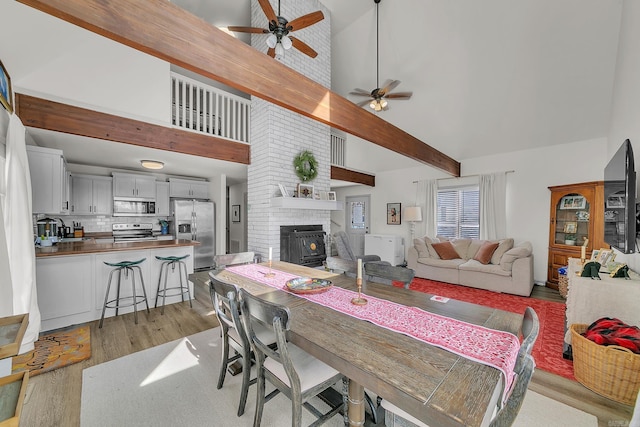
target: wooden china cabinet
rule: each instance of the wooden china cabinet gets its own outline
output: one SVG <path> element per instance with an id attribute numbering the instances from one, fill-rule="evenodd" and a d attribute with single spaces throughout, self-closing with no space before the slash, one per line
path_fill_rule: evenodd
<path id="1" fill-rule="evenodd" d="M 549 187 L 551 192 L 548 267 L 548 276 L 546 285 L 554 289 L 558 289 L 558 268 L 568 265 L 568 258 L 581 258 L 581 245 L 582 247 L 585 238 L 589 239 L 586 249 L 586 258 L 589 259 L 594 249 L 609 248 L 604 242 L 604 181 L 599 181 Z"/>

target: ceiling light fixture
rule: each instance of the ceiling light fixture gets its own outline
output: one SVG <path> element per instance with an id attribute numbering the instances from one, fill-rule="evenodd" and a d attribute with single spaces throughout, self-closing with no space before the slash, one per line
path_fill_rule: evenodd
<path id="1" fill-rule="evenodd" d="M 149 160 L 141 160 L 140 162 L 142 166 L 143 167 L 147 169 L 158 170 L 163 168 L 164 167 L 164 163 L 159 161 Z"/>

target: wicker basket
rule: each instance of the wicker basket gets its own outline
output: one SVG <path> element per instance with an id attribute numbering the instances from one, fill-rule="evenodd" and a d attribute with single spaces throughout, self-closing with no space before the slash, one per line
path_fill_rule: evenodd
<path id="1" fill-rule="evenodd" d="M 566 299 L 567 298 L 568 286 L 568 276 L 566 275 L 559 275 L 558 289 L 561 296 Z"/>
<path id="2" fill-rule="evenodd" d="M 572 337 L 574 372 L 576 380 L 591 390 L 605 397 L 627 405 L 634 405 L 640 386 L 640 354 L 636 354 L 623 347 L 598 345 L 581 335 L 587 328 L 587 324 L 572 324 L 570 328 Z"/>

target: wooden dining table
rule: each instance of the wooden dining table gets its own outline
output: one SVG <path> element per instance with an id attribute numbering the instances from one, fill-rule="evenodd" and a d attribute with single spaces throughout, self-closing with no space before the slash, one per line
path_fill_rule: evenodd
<path id="1" fill-rule="evenodd" d="M 503 376 L 498 369 L 468 359 L 411 337 L 350 316 L 307 300 L 284 290 L 277 289 L 224 269 L 217 275 L 220 279 L 237 285 L 266 300 L 287 306 L 291 313 L 291 342 L 350 378 L 348 418 L 350 426 L 362 426 L 364 422 L 364 389 L 369 390 L 431 426 L 480 426 L 487 425 L 503 388 Z M 408 306 L 414 306 L 429 312 L 493 329 L 519 334 L 523 315 L 454 300 L 439 302 L 431 300 L 432 295 L 368 281 L 362 285 L 362 297 L 371 296 Z M 357 291 L 356 280 L 345 275 L 278 261 L 272 264 L 273 269 L 304 277 L 327 279 L 335 286 Z M 267 263 L 263 263 L 261 268 L 268 269 Z"/>

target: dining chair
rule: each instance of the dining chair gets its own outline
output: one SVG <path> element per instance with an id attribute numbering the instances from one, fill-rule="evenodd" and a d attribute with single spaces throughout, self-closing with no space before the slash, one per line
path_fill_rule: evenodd
<path id="1" fill-rule="evenodd" d="M 489 427 L 508 427 L 512 425 L 518 414 L 523 402 L 531 379 L 535 368 L 535 363 L 533 357 L 526 353 L 523 358 L 520 371 L 517 371 L 517 377 L 515 381 L 510 394 L 504 406 L 500 409 L 494 408 L 494 414 L 489 424 Z M 385 423 L 386 427 L 429 427 L 428 425 L 405 412 L 396 406 L 383 399 L 382 405 L 385 410 Z"/>
<path id="2" fill-rule="evenodd" d="M 213 258 L 214 262 L 214 270 L 218 271 L 223 269 L 228 266 L 243 264 L 253 263 L 254 261 L 255 255 L 253 251 L 245 252 L 215 255 Z"/>
<path id="3" fill-rule="evenodd" d="M 521 328 L 523 339 L 521 343 L 514 369 L 515 372 L 519 372 L 526 355 L 530 355 L 539 333 L 540 327 L 539 317 L 533 308 L 527 307 L 524 312 L 522 325 Z"/>
<path id="4" fill-rule="evenodd" d="M 403 283 L 405 289 L 408 289 L 414 277 L 415 271 L 410 268 L 388 265 L 375 262 L 369 262 L 364 264 L 364 272 L 368 280 L 387 284 L 391 285 L 393 281 L 398 281 Z"/>
<path id="5" fill-rule="evenodd" d="M 341 373 L 289 342 L 290 320 L 290 313 L 287 307 L 260 299 L 241 288 L 240 289 L 242 314 L 254 351 L 257 363 L 257 396 L 254 427 L 260 426 L 264 404 L 281 392 L 292 401 L 292 427 L 301 427 L 303 406 L 318 418 L 311 426 L 319 426 L 343 410 L 346 415 L 346 401 L 344 397 L 347 381 Z M 344 381 L 343 388 L 343 399 L 340 404 L 330 405 L 330 410 L 324 414 L 307 401 L 340 381 Z M 257 332 L 260 325 L 265 326 L 275 333 L 277 346 L 273 348 L 263 341 Z M 265 384 L 267 380 L 275 386 L 275 390 L 265 397 Z"/>
<path id="6" fill-rule="evenodd" d="M 238 286 L 218 280 L 214 273 L 210 271 L 210 292 L 216 316 L 220 325 L 223 345 L 222 350 L 222 358 L 217 386 L 217 390 L 223 387 L 228 366 L 241 358 L 242 366 L 242 383 L 240 399 L 237 415 L 240 416 L 244 414 L 249 387 L 257 381 L 250 378 L 252 352 L 249 339 L 240 318 L 239 295 Z M 274 345 L 276 336 L 266 328 L 256 328 L 256 334 L 268 345 Z M 236 355 L 229 357 L 229 346 L 234 349 Z"/>

